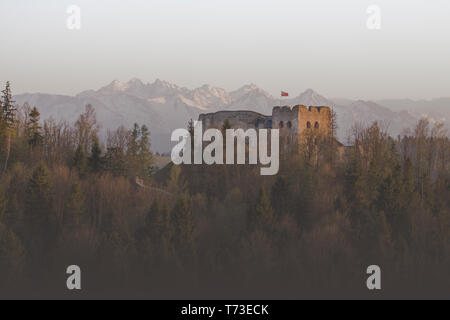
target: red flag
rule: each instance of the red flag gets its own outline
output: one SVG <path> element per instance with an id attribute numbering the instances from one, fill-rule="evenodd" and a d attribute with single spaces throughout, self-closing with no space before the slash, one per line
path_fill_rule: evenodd
<path id="1" fill-rule="evenodd" d="M 281 96 L 284 97 L 289 95 L 287 92 L 281 91 Z"/>

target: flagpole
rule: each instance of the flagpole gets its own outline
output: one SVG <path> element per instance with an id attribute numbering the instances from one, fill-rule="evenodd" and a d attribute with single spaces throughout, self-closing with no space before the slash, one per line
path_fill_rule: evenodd
<path id="1" fill-rule="evenodd" d="M 283 97 L 287 97 L 288 95 L 288 93 L 283 91 L 281 91 L 280 94 L 280 108 L 282 105 Z"/>

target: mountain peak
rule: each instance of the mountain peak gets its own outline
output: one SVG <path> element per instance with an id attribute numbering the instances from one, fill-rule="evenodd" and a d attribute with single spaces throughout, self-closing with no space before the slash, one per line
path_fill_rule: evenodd
<path id="1" fill-rule="evenodd" d="M 253 91 L 260 93 L 262 93 L 265 95 L 269 95 L 267 92 L 260 88 L 255 84 L 253 83 L 249 83 L 251 84 L 247 84 L 232 92 L 233 95 L 243 95 Z"/>
<path id="2" fill-rule="evenodd" d="M 304 93 L 305 94 L 307 94 L 312 95 L 317 93 L 311 88 L 309 88 L 305 90 Z"/>
<path id="3" fill-rule="evenodd" d="M 135 86 L 137 85 L 142 86 L 145 84 L 138 78 L 133 78 L 129 80 L 127 84 Z"/>
<path id="4" fill-rule="evenodd" d="M 319 105 L 331 106 L 334 104 L 329 100 L 312 89 L 308 88 L 296 98 L 295 97 L 296 102 L 307 106 L 321 106 Z"/>
<path id="5" fill-rule="evenodd" d="M 256 84 L 252 83 L 249 84 L 247 84 L 243 86 L 239 89 L 237 90 L 244 90 L 248 91 L 253 90 L 263 90 L 259 88 Z"/>
<path id="6" fill-rule="evenodd" d="M 161 80 L 158 78 L 154 81 L 153 85 L 158 87 L 173 88 L 178 88 L 178 86 L 169 82 L 165 81 L 166 80 Z"/>
<path id="7" fill-rule="evenodd" d="M 110 83 L 111 88 L 112 87 L 117 87 L 122 85 L 121 81 L 116 79 L 114 80 Z"/>
<path id="8" fill-rule="evenodd" d="M 302 96 L 307 96 L 311 97 L 316 96 L 322 96 L 316 92 L 316 91 L 311 88 L 309 88 L 304 91 L 304 92 L 299 95 Z"/>
<path id="9" fill-rule="evenodd" d="M 113 80 L 110 84 L 103 87 L 98 90 L 98 92 L 103 93 L 111 93 L 118 92 L 122 91 L 126 89 L 127 85 L 123 83 L 116 79 L 117 80 Z"/>

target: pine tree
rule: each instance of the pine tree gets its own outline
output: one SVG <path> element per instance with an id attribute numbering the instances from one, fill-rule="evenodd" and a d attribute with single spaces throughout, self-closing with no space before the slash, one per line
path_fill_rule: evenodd
<path id="1" fill-rule="evenodd" d="M 5 89 L 2 92 L 2 118 L 6 125 L 11 128 L 14 125 L 15 121 L 15 116 L 17 109 L 15 105 L 14 106 L 15 101 L 12 100 L 12 95 L 10 87 L 10 83 L 11 82 L 7 81 Z"/>
<path id="2" fill-rule="evenodd" d="M 96 134 L 94 134 L 93 137 L 92 141 L 91 154 L 88 159 L 88 163 L 90 171 L 94 173 L 99 173 L 102 169 L 102 164 L 103 160 L 101 156 L 101 149 L 100 147 L 98 138 Z"/>
<path id="3" fill-rule="evenodd" d="M 32 147 L 36 147 L 42 145 L 43 141 L 42 129 L 39 123 L 40 118 L 40 114 L 36 107 L 34 107 L 29 114 L 29 119 L 27 125 L 27 136 L 28 144 Z"/>
<path id="4" fill-rule="evenodd" d="M 10 87 L 10 82 L 8 81 L 5 88 L 2 92 L 2 106 L 1 125 L 0 123 L 2 133 L 4 133 L 6 137 L 6 155 L 3 169 L 2 173 L 4 174 L 6 172 L 10 155 L 11 145 L 11 139 L 15 122 L 15 118 L 16 108 L 12 99 L 12 95 Z"/>
<path id="5" fill-rule="evenodd" d="M 137 156 L 139 151 L 139 142 L 138 142 L 140 134 L 140 130 L 139 125 L 135 123 L 131 132 L 130 139 L 128 143 L 127 149 L 128 155 L 134 159 L 138 157 Z"/>
<path id="6" fill-rule="evenodd" d="M 138 155 L 139 153 L 139 143 L 140 129 L 139 124 L 135 123 L 132 130 L 129 132 L 127 144 L 126 149 L 126 156 L 129 170 L 129 174 L 133 176 L 139 176 L 141 172 L 139 167 L 140 167 Z"/>
<path id="7" fill-rule="evenodd" d="M 139 150 L 138 159 L 139 159 L 140 173 L 143 178 L 150 176 L 152 168 L 151 169 L 152 159 L 152 154 L 150 150 L 150 141 L 149 137 L 150 133 L 146 125 L 142 125 L 140 129 L 140 138 L 138 142 Z"/>
<path id="8" fill-rule="evenodd" d="M 105 164 L 105 169 L 110 172 L 115 176 L 126 176 L 129 171 L 129 163 L 127 162 L 127 158 L 122 148 L 118 147 L 108 147 L 103 160 Z"/>

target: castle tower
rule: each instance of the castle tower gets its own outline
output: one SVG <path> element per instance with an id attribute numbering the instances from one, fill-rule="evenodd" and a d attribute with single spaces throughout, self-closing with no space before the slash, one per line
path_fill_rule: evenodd
<path id="1" fill-rule="evenodd" d="M 296 144 L 297 145 L 300 143 L 307 132 L 316 133 L 328 136 L 331 134 L 331 127 L 332 123 L 331 116 L 331 111 L 329 107 L 321 106 L 312 106 L 308 107 L 301 105 L 297 105 L 291 108 L 288 106 L 274 107 L 272 113 L 272 128 L 280 130 L 280 139 L 284 140 L 282 143 L 287 146 Z"/>

